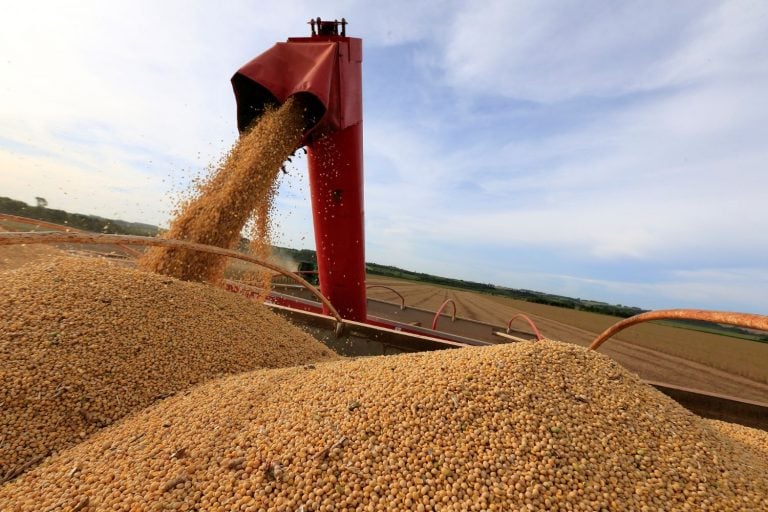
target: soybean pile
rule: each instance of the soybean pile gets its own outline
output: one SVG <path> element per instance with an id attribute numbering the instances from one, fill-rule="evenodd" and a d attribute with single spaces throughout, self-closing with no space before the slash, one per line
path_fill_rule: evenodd
<path id="1" fill-rule="evenodd" d="M 206 380 L 223 375 L 266 367 L 288 366 L 338 358 L 318 341 L 258 304 L 217 288 L 117 266 L 102 260 L 89 258 L 56 258 L 44 263 L 33 263 L 12 271 L 0 272 L 0 483 L 38 463 L 48 454 L 75 444 L 103 427 L 155 401 Z"/>
<path id="2" fill-rule="evenodd" d="M 748 453 L 756 454 L 766 460 L 768 460 L 768 431 L 760 430 L 740 425 L 717 420 L 707 420 L 710 427 L 731 440 L 737 445 L 744 447 Z"/>
<path id="3" fill-rule="evenodd" d="M 350 360 L 246 373 L 212 381 L 156 404 L 63 453 L 0 490 L 0 504 L 11 510 L 200 510 L 281 511 L 410 510 L 420 511 L 581 510 L 767 510 L 766 461 L 738 447 L 716 430 L 604 356 L 572 345 L 546 341 Z"/>
<path id="4" fill-rule="evenodd" d="M 255 222 L 252 232 L 257 257 L 267 257 L 270 249 L 270 216 L 276 191 L 276 179 L 282 164 L 298 146 L 308 121 L 307 109 L 300 100 L 292 97 L 278 108 L 266 110 L 240 138 L 215 171 L 209 178 L 199 183 L 192 197 L 180 205 L 177 213 L 164 237 L 205 244 L 235 250 L 241 239 L 241 232 L 250 218 Z M 140 268 L 185 280 L 215 282 L 223 276 L 226 259 L 220 256 L 185 249 L 153 247 L 139 261 Z"/>

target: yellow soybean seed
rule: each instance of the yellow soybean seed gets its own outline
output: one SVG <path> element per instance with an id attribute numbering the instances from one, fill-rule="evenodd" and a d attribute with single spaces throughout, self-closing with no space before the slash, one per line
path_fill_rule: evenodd
<path id="1" fill-rule="evenodd" d="M 104 430 L 0 489 L 0 508 L 37 511 L 63 502 L 73 508 L 85 495 L 92 510 L 130 510 L 128 502 L 141 509 L 156 503 L 188 503 L 191 510 L 442 510 L 768 510 L 765 456 L 755 447 L 722 434 L 715 425 L 692 414 L 604 356 L 572 345 L 546 341 L 318 363 L 312 371 L 299 367 L 254 371 L 214 380 L 167 399 Z M 184 446 L 184 457 L 173 457 Z"/>
<path id="2" fill-rule="evenodd" d="M 262 306 L 217 288 L 125 268 L 95 258 L 60 258 L 0 273 L 0 483 L 37 465 L 44 457 L 74 444 L 131 413 L 193 385 L 219 376 L 265 367 L 288 366 L 338 358 L 328 348 Z M 137 436 L 136 444 L 147 440 Z M 190 449 L 182 444 L 175 449 Z"/>

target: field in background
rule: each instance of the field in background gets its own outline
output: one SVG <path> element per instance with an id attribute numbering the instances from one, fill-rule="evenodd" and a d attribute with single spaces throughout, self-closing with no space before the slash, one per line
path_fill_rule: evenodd
<path id="1" fill-rule="evenodd" d="M 23 246 L 4 246 L 0 247 L 0 271 L 17 268 L 27 263 L 35 261 L 41 261 L 58 256 L 64 256 L 63 252 L 53 247 L 46 245 L 25 245 Z M 0 233 L 11 231 L 5 223 L 0 222 Z"/>
<path id="2" fill-rule="evenodd" d="M 765 403 L 768 399 L 768 344 L 660 324 L 643 324 L 624 331 L 601 348 L 603 352 L 646 379 Z M 375 275 L 368 275 L 368 284 L 383 284 L 394 287 L 404 295 L 408 306 L 435 311 L 447 297 L 456 301 L 458 316 L 503 327 L 515 313 L 523 312 L 531 316 L 545 336 L 586 346 L 603 330 L 618 321 L 617 317 L 558 307 L 433 284 Z M 47 259 L 59 255 L 108 255 L 122 262 L 125 257 L 118 246 L 28 246 L 0 247 L 0 271 L 18 267 L 26 262 Z M 368 291 L 371 298 L 397 303 L 398 299 L 392 292 L 375 288 Z M 30 230 L 29 226 L 6 220 L 0 220 L 0 230 Z M 230 270 L 237 274 L 256 268 L 236 261 Z M 292 268 L 296 261 L 287 259 L 276 263 Z M 512 327 L 518 330 L 528 330 L 527 325 L 521 321 Z M 281 260 L 293 255 L 277 254 Z"/>
<path id="3" fill-rule="evenodd" d="M 601 332 L 621 319 L 616 317 L 534 303 L 393 278 L 369 275 L 366 283 L 387 285 L 397 290 L 405 297 L 406 305 L 435 311 L 448 297 L 456 302 L 458 316 L 505 327 L 510 318 L 516 313 L 526 313 L 531 317 L 544 336 L 586 346 Z M 698 363 L 762 383 L 768 383 L 768 344 L 692 330 L 657 324 L 642 324 L 623 331 L 612 339 L 638 347 L 667 354 Z M 387 290 L 375 288 L 368 291 L 369 297 L 390 302 L 397 302 L 397 297 Z M 529 328 L 522 322 L 513 326 L 522 330 Z M 610 341 L 605 346 L 608 350 L 615 341 Z"/>

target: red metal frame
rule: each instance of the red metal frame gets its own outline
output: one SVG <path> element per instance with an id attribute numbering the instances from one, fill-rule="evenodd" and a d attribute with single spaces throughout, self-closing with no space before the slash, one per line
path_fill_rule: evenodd
<path id="1" fill-rule="evenodd" d="M 534 323 L 527 315 L 521 313 L 519 314 L 515 314 L 509 321 L 507 327 L 507 333 L 511 332 L 510 331 L 512 322 L 517 318 L 521 318 L 525 320 L 533 330 L 536 337 L 538 341 L 542 341 L 543 337 L 538 329 Z"/>
<path id="2" fill-rule="evenodd" d="M 364 210 L 362 135 L 362 39 L 333 35 L 314 35 L 310 37 L 291 38 L 286 42 L 277 44 L 242 67 L 232 79 L 238 107 L 238 125 L 242 131 L 270 103 L 282 103 L 295 94 L 313 100 L 308 102 L 308 118 L 317 117 L 315 125 L 309 128 L 302 144 L 307 146 L 309 177 L 320 287 L 322 292 L 345 319 L 366 322 Z"/>
<path id="3" fill-rule="evenodd" d="M 376 288 L 380 288 L 388 290 L 394 293 L 399 297 L 401 302 L 400 309 L 405 310 L 406 308 L 405 303 L 405 299 L 402 294 L 401 294 L 395 289 L 385 285 L 379 285 L 375 284 L 373 285 L 366 285 L 366 289 Z"/>
<path id="4" fill-rule="evenodd" d="M 441 314 L 447 305 L 450 303 L 453 305 L 453 314 L 451 319 L 452 323 L 456 318 L 456 305 L 453 299 L 446 299 L 437 311 L 434 317 L 431 328 L 433 330 L 437 330 L 437 324 Z"/>

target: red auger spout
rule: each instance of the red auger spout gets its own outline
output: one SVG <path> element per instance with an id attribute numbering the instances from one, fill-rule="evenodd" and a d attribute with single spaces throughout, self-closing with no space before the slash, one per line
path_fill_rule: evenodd
<path id="1" fill-rule="evenodd" d="M 346 319 L 366 322 L 364 215 L 362 135 L 362 39 L 346 37 L 346 21 L 324 21 L 318 18 L 310 21 L 313 34 L 309 37 L 289 38 L 287 42 L 277 44 L 242 67 L 232 78 L 237 104 L 238 127 L 242 131 L 270 104 L 281 104 L 292 96 L 300 96 L 308 107 L 312 124 L 308 129 L 302 144 L 307 146 L 309 177 L 315 237 L 321 291 Z"/>

